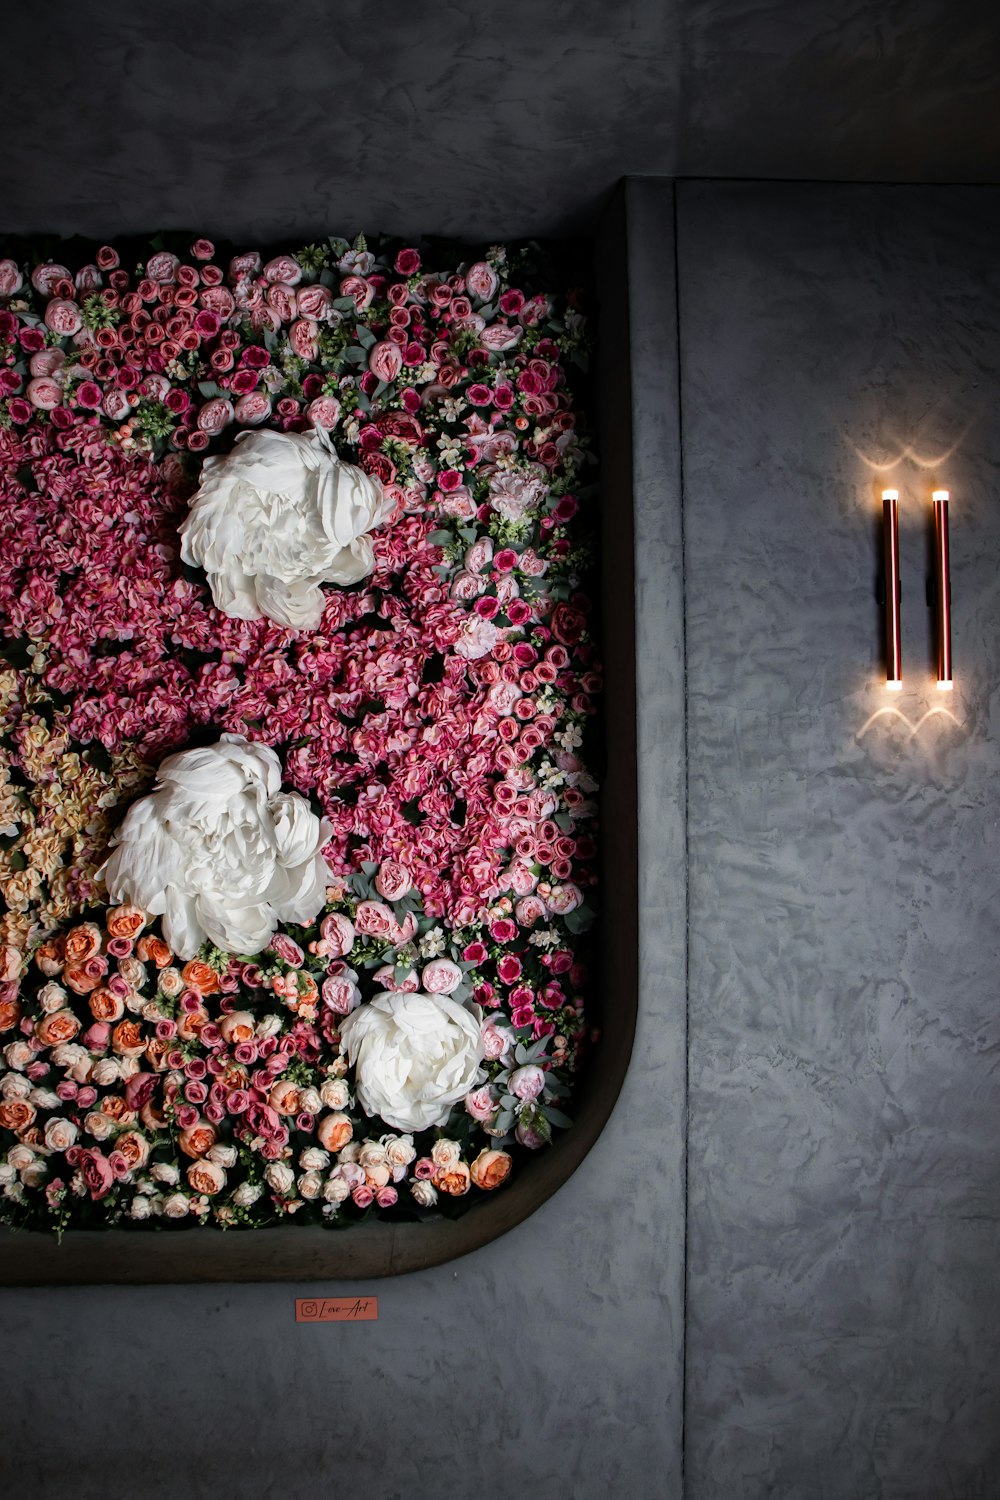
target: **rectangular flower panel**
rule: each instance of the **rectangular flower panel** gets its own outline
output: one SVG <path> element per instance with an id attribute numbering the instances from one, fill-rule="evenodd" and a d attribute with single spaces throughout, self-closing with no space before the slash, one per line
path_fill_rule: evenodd
<path id="1" fill-rule="evenodd" d="M 602 681 L 593 639 L 594 459 L 579 398 L 588 345 L 583 296 L 567 252 L 527 246 L 468 249 L 357 237 L 269 256 L 169 238 L 140 248 L 0 245 L 0 1217 L 31 1229 L 235 1227 L 441 1217 L 494 1193 L 571 1122 L 573 1085 L 583 1060 L 596 862 L 595 710 Z"/>

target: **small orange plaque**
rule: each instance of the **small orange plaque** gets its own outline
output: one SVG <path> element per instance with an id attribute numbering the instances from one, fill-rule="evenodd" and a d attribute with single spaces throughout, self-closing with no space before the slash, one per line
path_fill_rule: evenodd
<path id="1" fill-rule="evenodd" d="M 295 1300 L 295 1322 L 362 1321 L 373 1321 L 378 1319 L 378 1297 L 308 1298 Z"/>

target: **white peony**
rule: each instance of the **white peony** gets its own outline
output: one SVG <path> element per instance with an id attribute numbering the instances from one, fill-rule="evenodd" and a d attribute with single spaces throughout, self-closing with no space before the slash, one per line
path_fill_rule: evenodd
<path id="1" fill-rule="evenodd" d="M 103 874 L 112 902 L 130 902 L 161 918 L 165 940 L 180 958 L 192 959 L 206 940 L 227 952 L 251 955 L 263 950 L 281 922 L 310 923 L 324 904 L 328 867 L 320 852 L 332 831 L 297 793 L 281 793 L 281 766 L 273 749 L 227 733 L 217 744 L 172 755 L 161 762 L 155 791 L 133 804 L 111 842 L 116 845 Z"/>
<path id="2" fill-rule="evenodd" d="M 188 515 L 181 527 L 183 561 L 206 570 L 215 606 L 232 617 L 252 620 L 265 616 L 296 631 L 317 628 L 325 603 L 320 583 L 353 584 L 373 572 L 374 558 L 369 534 L 392 509 L 377 478 L 340 461 L 324 428 L 301 434 L 263 430 L 240 433 L 230 454 L 208 458 Z"/>
<path id="3" fill-rule="evenodd" d="M 366 1112 L 405 1132 L 444 1124 L 453 1108 L 480 1080 L 480 1064 L 484 1053 L 479 1016 L 446 996 L 397 991 L 380 993 L 353 1013 L 341 1025 L 342 1045 L 356 1071 L 356 1094 Z"/>

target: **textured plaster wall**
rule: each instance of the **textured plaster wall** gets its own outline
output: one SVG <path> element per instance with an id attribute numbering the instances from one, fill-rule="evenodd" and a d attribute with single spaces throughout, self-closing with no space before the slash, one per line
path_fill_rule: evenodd
<path id="1" fill-rule="evenodd" d="M 1000 1494 L 1000 924 L 1000 504 L 998 498 L 1000 359 L 1000 194 L 990 190 L 682 184 L 678 199 L 685 498 L 690 778 L 690 1068 L 687 1446 L 687 1500 L 980 1500 Z M 901 489 L 904 693 L 890 696 L 879 682 L 875 519 L 882 485 Z M 930 489 L 952 489 L 955 693 L 935 691 L 924 591 Z"/>
<path id="2" fill-rule="evenodd" d="M 4 141 L 0 219 L 7 230 L 110 235 L 172 227 L 253 240 L 382 229 L 498 239 L 590 229 L 618 178 L 628 174 L 983 182 L 1000 178 L 1000 115 L 994 99 L 1000 49 L 995 0 L 510 0 L 491 6 L 479 0 L 299 0 L 283 7 L 268 0 L 173 0 L 169 6 L 136 5 L 133 0 L 77 0 L 57 7 L 12 3 L 4 8 Z"/>

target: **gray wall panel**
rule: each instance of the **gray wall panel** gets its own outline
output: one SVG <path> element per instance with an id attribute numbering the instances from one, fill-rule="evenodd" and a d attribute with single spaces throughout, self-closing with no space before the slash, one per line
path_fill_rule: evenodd
<path id="1" fill-rule="evenodd" d="M 854 1500 L 987 1496 L 1000 1492 L 1000 1071 L 998 868 L 997 614 L 1000 513 L 997 498 L 1000 290 L 996 256 L 1000 195 L 987 190 L 683 184 L 679 225 L 689 664 L 691 967 L 687 1455 L 689 1500 Z M 930 488 L 952 488 L 956 692 L 938 694 L 929 667 L 930 625 L 923 595 Z M 901 489 L 904 693 L 889 696 L 880 680 L 877 610 L 872 597 L 881 485 Z"/>

